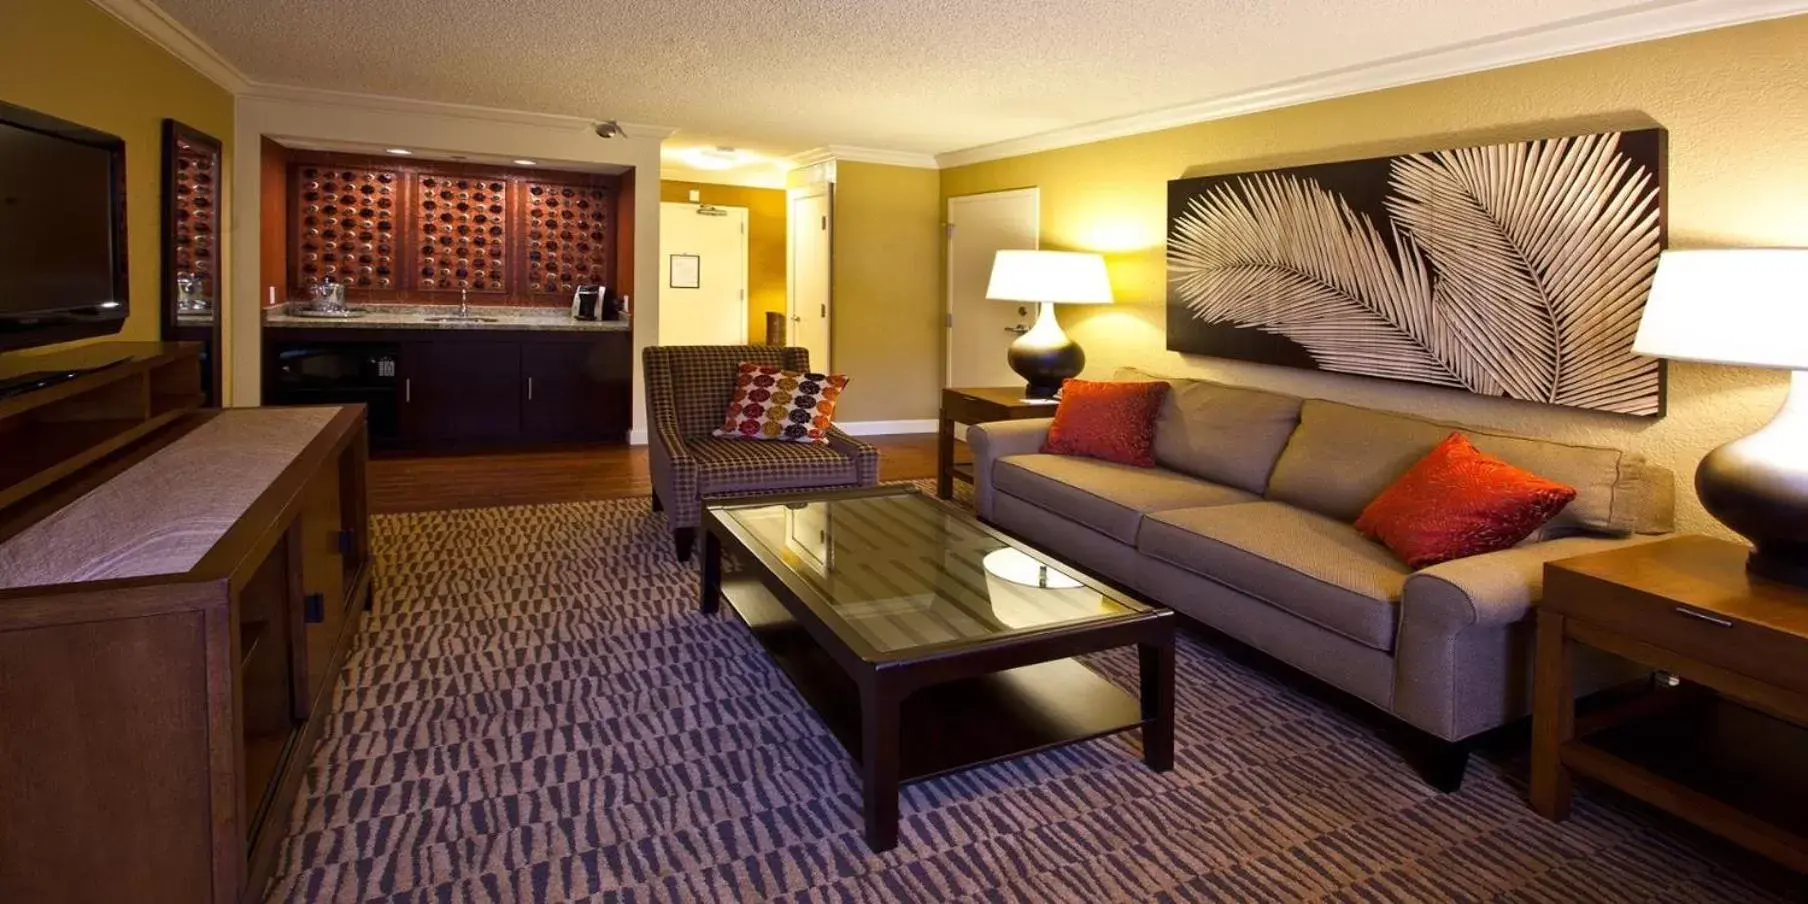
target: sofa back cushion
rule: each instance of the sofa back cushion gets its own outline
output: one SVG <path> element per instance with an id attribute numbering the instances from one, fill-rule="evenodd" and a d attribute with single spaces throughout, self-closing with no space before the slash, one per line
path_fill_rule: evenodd
<path id="1" fill-rule="evenodd" d="M 1259 495 L 1267 488 L 1271 471 L 1299 420 L 1300 398 L 1206 381 L 1157 377 L 1132 367 L 1118 370 L 1117 381 L 1166 381 L 1172 387 L 1156 419 L 1154 455 L 1159 466 Z"/>
<path id="2" fill-rule="evenodd" d="M 1456 429 L 1467 433 L 1478 450 L 1536 475 L 1575 487 L 1577 497 L 1530 539 L 1539 540 L 1585 532 L 1618 535 L 1665 532 L 1673 527 L 1674 479 L 1668 470 L 1648 463 L 1641 456 L 1616 450 L 1524 438 L 1309 398 L 1302 406 L 1299 424 L 1277 462 L 1265 496 L 1351 523 L 1364 507 Z"/>

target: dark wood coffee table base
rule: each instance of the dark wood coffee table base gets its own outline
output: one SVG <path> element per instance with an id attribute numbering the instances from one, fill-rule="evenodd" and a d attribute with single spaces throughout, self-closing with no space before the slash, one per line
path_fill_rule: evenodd
<path id="1" fill-rule="evenodd" d="M 1139 728 L 1143 729 L 1144 761 L 1154 771 L 1172 768 L 1174 654 L 1171 621 L 1159 620 L 1157 631 L 1140 630 L 1140 637 L 1107 630 L 1073 638 L 1069 655 L 1136 643 L 1140 651 L 1141 701 L 1072 658 L 1063 657 L 1016 663 L 1009 657 L 989 657 L 996 670 L 936 681 L 935 671 L 926 669 L 880 671 L 867 688 L 844 670 L 758 579 L 746 573 L 725 578 L 720 573 L 720 545 L 706 536 L 702 609 L 713 613 L 719 599 L 726 599 L 853 758 L 862 765 L 866 838 L 873 851 L 889 850 L 898 840 L 898 792 L 901 785 L 1017 756 Z M 973 672 L 972 662 L 950 671 Z"/>

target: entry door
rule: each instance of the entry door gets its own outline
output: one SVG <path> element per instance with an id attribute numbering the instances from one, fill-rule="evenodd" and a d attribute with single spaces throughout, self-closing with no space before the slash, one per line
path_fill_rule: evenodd
<path id="1" fill-rule="evenodd" d="M 1023 380 L 1008 367 L 1007 351 L 1011 343 L 1033 320 L 1035 312 L 1031 306 L 987 300 L 985 296 L 995 255 L 1000 250 L 1036 250 L 1039 244 L 1039 188 L 1024 189 L 949 198 L 947 224 L 947 385 L 954 387 L 987 387 L 1021 385 Z"/>
<path id="2" fill-rule="evenodd" d="M 789 241 L 788 344 L 808 349 L 811 368 L 824 372 L 830 370 L 830 354 L 832 202 L 832 187 L 827 185 L 798 191 L 790 198 Z"/>
<path id="3" fill-rule="evenodd" d="M 746 343 L 748 250 L 746 230 L 749 212 L 743 207 L 718 207 L 679 203 L 661 204 L 660 243 L 662 288 L 659 298 L 658 342 L 662 345 L 738 345 Z"/>

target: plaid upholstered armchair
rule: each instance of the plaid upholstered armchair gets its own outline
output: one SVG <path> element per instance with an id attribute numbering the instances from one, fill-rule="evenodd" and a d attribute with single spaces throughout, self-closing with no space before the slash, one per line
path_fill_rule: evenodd
<path id="1" fill-rule="evenodd" d="M 711 432 L 722 425 L 740 362 L 779 366 L 792 371 L 809 371 L 807 350 L 801 348 L 772 346 L 668 346 L 643 349 L 653 511 L 664 511 L 672 530 L 678 560 L 689 560 L 704 498 L 812 488 L 842 488 L 877 484 L 880 452 L 876 448 L 831 427 L 826 444 L 712 437 Z"/>

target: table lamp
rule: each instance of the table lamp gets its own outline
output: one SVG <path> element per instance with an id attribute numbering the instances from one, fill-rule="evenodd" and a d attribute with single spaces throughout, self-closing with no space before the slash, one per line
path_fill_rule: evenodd
<path id="1" fill-rule="evenodd" d="M 1083 370 L 1085 359 L 1082 349 L 1063 332 L 1054 314 L 1054 304 L 1104 304 L 1113 300 L 1104 260 L 1100 255 L 1091 253 L 1026 250 L 997 251 L 986 295 L 989 300 L 1040 304 L 1040 311 L 1033 327 L 1019 336 L 1010 347 L 1007 358 L 1012 369 L 1027 381 L 1027 398 L 1051 398 L 1059 391 L 1064 380 L 1078 375 Z"/>
<path id="2" fill-rule="evenodd" d="M 1696 491 L 1707 511 L 1756 546 L 1747 566 L 1754 575 L 1808 587 L 1808 249 L 1724 249 L 1663 253 L 1634 346 L 1637 353 L 1674 359 L 1791 370 L 1791 392 L 1771 422 L 1759 431 L 1709 452 L 1696 471 Z"/>

